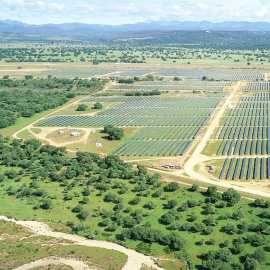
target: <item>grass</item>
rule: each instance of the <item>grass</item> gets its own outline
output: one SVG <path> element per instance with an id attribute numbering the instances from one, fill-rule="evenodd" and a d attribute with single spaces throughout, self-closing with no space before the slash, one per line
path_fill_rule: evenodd
<path id="1" fill-rule="evenodd" d="M 163 260 L 161 259 L 157 261 L 157 265 L 165 269 L 172 270 L 178 269 L 179 270 L 183 270 L 187 269 L 187 265 L 184 263 L 178 260 L 173 260 L 173 259 L 171 260 L 167 259 Z"/>
<path id="2" fill-rule="evenodd" d="M 109 154 L 113 152 L 119 145 L 126 141 L 130 138 L 141 129 L 139 128 L 131 127 L 129 128 L 123 128 L 124 130 L 125 135 L 121 140 L 117 141 L 112 141 L 108 139 L 107 134 L 102 132 L 102 129 L 96 129 L 96 132 L 90 134 L 88 140 L 84 142 L 82 142 L 71 144 L 67 146 L 68 149 L 76 151 L 79 146 L 81 152 L 82 151 L 86 151 L 96 153 L 102 153 Z M 96 141 L 100 142 L 102 145 L 102 147 L 96 147 Z"/>
<path id="3" fill-rule="evenodd" d="M 46 138 L 47 138 L 55 142 L 56 143 L 66 143 L 73 142 L 77 140 L 79 140 L 85 135 L 86 131 L 78 129 L 76 129 L 80 134 L 80 136 L 72 136 L 70 135 L 71 131 L 68 129 L 59 129 L 47 135 Z M 62 134 L 58 133 L 61 131 L 65 132 Z"/>
<path id="4" fill-rule="evenodd" d="M 116 106 L 119 103 L 106 102 L 102 103 L 103 107 L 102 109 L 93 109 L 94 103 L 95 102 L 82 102 L 77 104 L 71 105 L 68 107 L 51 115 L 51 116 L 66 115 L 82 115 L 86 114 L 99 113 L 99 112 Z M 77 111 L 78 105 L 83 103 L 87 105 L 88 107 L 86 111 Z"/>
<path id="5" fill-rule="evenodd" d="M 20 132 L 19 132 L 17 136 L 22 139 L 27 140 L 32 139 L 34 138 L 33 134 L 32 134 L 26 129 L 24 130 Z"/>
<path id="6" fill-rule="evenodd" d="M 66 221 L 71 221 L 78 222 L 75 214 L 71 212 L 71 209 L 76 206 L 81 199 L 80 195 L 71 201 L 63 201 L 63 192 L 64 188 L 59 183 L 49 182 L 40 182 L 40 188 L 45 189 L 53 197 L 58 198 L 53 203 L 53 210 L 32 210 L 36 200 L 30 199 L 18 199 L 12 196 L 6 196 L 5 189 L 11 184 L 18 187 L 24 183 L 28 183 L 32 180 L 26 177 L 20 183 L 13 183 L 9 180 L 1 183 L 0 210 L 1 214 L 12 216 L 21 219 L 33 219 L 50 220 L 56 223 L 59 230 Z M 182 231 L 181 235 L 186 241 L 186 249 L 192 261 L 199 265 L 200 259 L 196 256 L 202 253 L 202 247 L 204 253 L 212 249 L 223 243 L 225 238 L 231 241 L 238 236 L 234 235 L 228 235 L 219 231 L 223 226 L 230 222 L 238 224 L 245 220 L 249 223 L 257 223 L 261 220 L 257 217 L 261 211 L 255 208 L 250 208 L 246 201 L 244 199 L 233 208 L 215 208 L 215 217 L 217 221 L 216 225 L 213 227 L 214 231 L 211 235 L 206 235 Z M 168 211 L 165 206 L 168 200 L 173 198 L 177 199 L 179 206 L 188 200 L 204 201 L 204 196 L 199 192 L 194 193 L 183 187 L 179 190 L 171 193 L 165 192 L 161 198 L 154 198 L 150 195 L 154 192 L 154 188 L 150 190 L 150 194 L 142 196 L 141 201 L 138 205 L 130 206 L 129 201 L 136 195 L 132 191 L 135 185 L 132 181 L 118 180 L 112 182 L 118 181 L 124 183 L 130 190 L 121 196 L 124 208 L 131 206 L 133 211 L 141 209 L 143 212 L 143 223 L 149 222 L 153 228 L 157 228 L 168 233 L 170 232 L 169 226 L 160 225 L 159 220 L 162 215 Z M 90 212 L 91 216 L 87 218 L 86 224 L 91 224 L 91 231 L 98 232 L 96 237 L 103 240 L 116 241 L 115 236 L 122 230 L 119 226 L 114 233 L 106 231 L 106 227 L 102 227 L 98 224 L 104 219 L 97 213 L 102 209 L 113 211 L 114 203 L 104 203 L 104 197 L 108 192 L 102 193 L 92 188 L 92 194 L 89 196 L 90 202 L 83 207 Z M 133 241 L 129 240 L 122 243 L 129 247 L 153 256 L 169 257 L 174 255 L 165 251 L 163 246 L 153 243 L 149 246 L 142 245 L 140 241 Z M 182 213 L 181 224 L 187 222 L 191 214 L 194 214 L 197 218 L 196 222 L 202 222 L 206 217 L 203 213 L 203 206 L 197 206 Z M 227 218 L 223 220 L 217 217 L 231 214 L 238 210 L 243 213 L 244 218 L 237 222 Z M 212 238 L 216 238 L 216 243 L 214 246 L 204 243 L 203 247 L 196 244 L 199 240 L 204 239 L 206 243 Z M 154 210 L 149 210 L 143 207 L 148 201 L 154 201 L 157 205 Z M 178 262 L 163 262 L 164 266 L 166 265 L 167 269 L 174 269 Z M 63 257 L 63 252 L 68 252 L 75 248 L 67 246 L 65 250 L 62 246 L 57 252 Z M 71 190 L 81 195 L 81 188 L 78 185 Z M 247 245 L 246 252 L 254 252 L 255 248 Z M 121 212 L 125 218 L 131 214 L 122 212 Z M 117 190 L 111 189 L 111 192 L 117 192 Z M 98 256 L 94 256 L 98 261 Z"/>
<path id="7" fill-rule="evenodd" d="M 216 155 L 220 145 L 222 141 L 220 140 L 209 140 L 206 145 L 206 146 L 202 152 L 202 154 L 209 156 L 213 156 Z"/>
<path id="8" fill-rule="evenodd" d="M 37 128 L 31 128 L 31 131 L 36 134 L 37 134 L 41 133 L 41 129 Z"/>
<path id="9" fill-rule="evenodd" d="M 20 226 L 10 222 L 0 221 L 0 230 L 5 238 L 1 240 L 0 255 L 0 266 L 2 270 L 13 269 L 21 265 L 47 257 L 56 257 L 74 259 L 82 261 L 91 267 L 91 266 L 95 265 L 105 270 L 117 270 L 122 268 L 127 260 L 127 256 L 117 251 L 85 246 L 72 245 L 67 241 L 49 237 L 31 235 L 27 230 Z M 63 269 L 63 268 L 52 266 L 52 268 L 45 268 L 48 269 Z M 22 239 L 22 236 L 32 236 L 29 238 Z M 64 269 L 69 269 L 65 267 Z"/>

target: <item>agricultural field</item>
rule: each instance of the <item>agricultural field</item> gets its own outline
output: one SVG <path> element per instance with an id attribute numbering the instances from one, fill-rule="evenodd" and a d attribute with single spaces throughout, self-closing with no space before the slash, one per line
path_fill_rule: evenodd
<path id="1" fill-rule="evenodd" d="M 226 95 L 226 93 L 208 93 L 202 96 L 184 97 L 117 97 L 111 98 L 106 97 L 92 98 L 81 101 L 84 102 L 122 102 L 112 108 L 102 111 L 93 116 L 65 116 L 65 115 L 49 118 L 38 125 L 43 127 L 50 126 L 69 126 L 76 127 L 80 126 L 87 127 L 113 125 L 124 127 L 144 127 L 141 131 L 113 152 L 115 154 L 125 156 L 175 156 L 184 155 L 188 150 L 217 107 Z"/>

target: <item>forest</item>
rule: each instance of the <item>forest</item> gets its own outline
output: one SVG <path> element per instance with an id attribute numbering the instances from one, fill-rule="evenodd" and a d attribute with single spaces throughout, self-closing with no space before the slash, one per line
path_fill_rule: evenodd
<path id="1" fill-rule="evenodd" d="M 83 79 L 74 79 L 58 78 L 49 76 L 46 78 L 35 78 L 31 75 L 27 75 L 22 79 L 12 79 L 7 75 L 0 79 L 0 129 L 13 125 L 19 117 L 31 117 L 37 113 L 38 113 L 61 106 L 77 95 L 77 94 L 86 95 L 102 90 L 107 81 L 108 80 L 103 80 L 93 79 L 89 80 Z"/>

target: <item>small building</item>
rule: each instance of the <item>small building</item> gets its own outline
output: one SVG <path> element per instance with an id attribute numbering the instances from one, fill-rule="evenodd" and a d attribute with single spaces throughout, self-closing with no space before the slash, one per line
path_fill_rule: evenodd
<path id="1" fill-rule="evenodd" d="M 217 168 L 216 166 L 210 165 L 209 168 L 209 173 L 215 173 L 215 172 Z"/>
<path id="2" fill-rule="evenodd" d="M 92 130 L 92 134 L 95 134 L 96 132 L 96 130 Z"/>
<path id="3" fill-rule="evenodd" d="M 103 145 L 101 143 L 97 142 L 96 143 L 96 147 L 103 147 Z"/>
<path id="4" fill-rule="evenodd" d="M 77 131 L 73 131 L 69 134 L 72 136 L 76 136 L 74 137 L 79 136 L 80 136 L 80 133 Z"/>
<path id="5" fill-rule="evenodd" d="M 61 130 L 59 132 L 60 135 L 64 134 L 64 132 L 65 131 Z"/>
<path id="6" fill-rule="evenodd" d="M 179 164 L 175 164 L 174 167 L 176 169 L 182 169 L 181 165 Z"/>
<path id="7" fill-rule="evenodd" d="M 164 168 L 169 169 L 182 169 L 182 166 L 179 164 L 165 164 L 161 166 Z"/>

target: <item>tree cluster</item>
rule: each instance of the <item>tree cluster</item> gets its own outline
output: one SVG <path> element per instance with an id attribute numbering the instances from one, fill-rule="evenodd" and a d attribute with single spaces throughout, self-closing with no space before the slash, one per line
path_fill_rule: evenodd
<path id="1" fill-rule="evenodd" d="M 119 140 L 124 137 L 124 130 L 121 128 L 115 127 L 112 125 L 108 125 L 104 126 L 103 132 L 108 134 L 109 139 L 112 140 Z"/>

